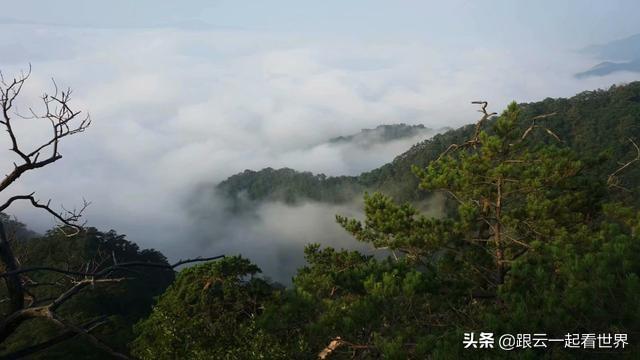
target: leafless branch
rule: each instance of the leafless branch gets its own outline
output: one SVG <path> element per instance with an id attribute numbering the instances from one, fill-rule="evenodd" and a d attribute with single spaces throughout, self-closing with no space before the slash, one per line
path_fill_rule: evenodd
<path id="1" fill-rule="evenodd" d="M 333 339 L 329 342 L 329 343 L 318 355 L 318 359 L 323 360 L 327 359 L 335 350 L 344 345 L 345 345 L 345 342 L 340 338 L 342 337 L 337 337 Z"/>
<path id="2" fill-rule="evenodd" d="M 68 236 L 76 235 L 82 228 L 82 226 L 77 224 L 83 213 L 90 204 L 85 199 L 82 207 L 78 210 L 69 211 L 63 208 L 63 212 L 57 212 L 51 209 L 49 205 L 50 201 L 45 204 L 40 203 L 33 197 L 34 193 L 27 195 L 18 195 L 10 197 L 4 204 L 0 205 L 0 212 L 4 211 L 11 206 L 12 203 L 18 200 L 29 200 L 33 207 L 45 210 L 63 225 L 74 229 L 74 232 L 70 233 L 64 233 Z"/>
<path id="3" fill-rule="evenodd" d="M 54 95 L 44 94 L 41 98 L 45 109 L 43 113 L 38 113 L 30 107 L 31 116 L 26 117 L 16 113 L 12 114 L 13 103 L 20 93 L 24 84 L 28 79 L 31 73 L 31 66 L 29 71 L 7 82 L 4 76 L 0 76 L 0 107 L 2 114 L 0 124 L 4 126 L 9 136 L 11 144 L 11 151 L 21 158 L 23 164 L 14 164 L 14 168 L 0 183 L 0 192 L 7 188 L 25 172 L 43 167 L 62 158 L 59 149 L 60 141 L 65 137 L 85 131 L 91 125 L 91 120 L 88 114 L 76 123 L 75 121 L 81 115 L 81 111 L 72 110 L 70 104 L 72 91 L 68 88 L 65 92 L 59 90 L 57 84 L 53 82 L 55 90 Z M 30 150 L 26 150 L 22 148 L 16 136 L 12 118 L 14 114 L 21 118 L 26 118 L 46 120 L 52 128 L 52 134 L 50 139 Z M 48 150 L 49 155 L 41 158 L 41 154 Z"/>
<path id="4" fill-rule="evenodd" d="M 536 124 L 536 120 L 548 118 L 556 115 L 556 111 L 552 113 L 544 114 L 536 116 L 531 119 L 532 121 L 531 125 L 524 131 L 521 137 L 520 141 L 524 141 L 525 139 L 534 129 L 539 128 L 544 129 L 547 134 L 552 137 L 559 142 L 563 141 L 552 131 L 549 128 Z"/>
<path id="5" fill-rule="evenodd" d="M 489 113 L 487 110 L 488 102 L 484 101 L 473 101 L 470 103 L 481 105 L 481 109 L 477 110 L 483 114 L 481 118 L 476 122 L 474 133 L 471 138 L 462 144 L 452 144 L 436 159 L 439 160 L 451 151 L 470 146 L 476 146 L 479 142 L 479 137 L 481 129 L 484 123 L 492 116 L 497 115 L 497 113 L 493 112 Z"/>
<path id="6" fill-rule="evenodd" d="M 181 260 L 173 264 L 158 263 L 137 261 L 133 262 L 126 262 L 118 263 L 98 271 L 92 272 L 76 271 L 44 266 L 24 268 L 8 272 L 0 273 L 0 277 L 8 277 L 14 275 L 32 272 L 45 271 L 58 273 L 75 276 L 102 277 L 121 269 L 133 267 L 144 267 L 155 268 L 174 269 L 180 266 L 192 263 L 210 261 L 220 259 L 226 257 L 223 255 L 217 255 L 219 256 L 207 257 L 200 257 L 191 259 Z"/>
<path id="7" fill-rule="evenodd" d="M 73 332 L 84 338 L 88 341 L 94 346 L 102 350 L 110 355 L 115 358 L 128 360 L 130 357 L 122 353 L 116 351 L 106 344 L 91 334 L 85 329 L 79 326 L 73 324 L 59 317 L 57 314 L 53 313 L 51 318 L 53 322 L 64 328 L 68 329 Z"/>
<path id="8" fill-rule="evenodd" d="M 72 91 L 68 89 L 60 91 L 55 81 L 53 83 L 55 90 L 53 94 L 45 94 L 41 97 L 45 110 L 39 113 L 29 107 L 30 117 L 21 116 L 14 108 L 15 103 L 31 73 L 31 65 L 27 73 L 21 72 L 19 76 L 9 80 L 0 71 L 0 127 L 4 126 L 9 138 L 11 152 L 19 158 L 19 163 L 14 162 L 12 171 L 0 180 L 0 194 L 25 173 L 51 164 L 62 158 L 59 146 L 63 138 L 85 131 L 91 122 L 89 115 L 80 118 L 81 112 L 73 110 L 70 105 Z M 105 277 L 99 279 L 87 278 L 73 282 L 72 287 L 47 304 L 42 299 L 38 302 L 31 288 L 45 284 L 36 282 L 21 272 L 22 267 L 12 247 L 12 243 L 8 237 L 4 224 L 0 220 L 0 264 L 7 276 L 2 276 L 6 284 L 9 304 L 9 311 L 0 322 L 0 344 L 6 339 L 25 321 L 36 317 L 50 320 L 86 337 L 91 337 L 86 328 L 67 324 L 55 315 L 54 310 L 89 284 L 108 282 L 117 282 L 125 280 Z M 45 211 L 60 223 L 59 228 L 68 236 L 77 235 L 83 227 L 78 224 L 83 212 L 89 204 L 86 200 L 80 209 L 55 211 L 50 206 L 50 200 L 45 204 L 38 202 L 32 194 L 26 195 L 18 195 L 10 197 L 0 207 L 0 212 L 7 210 L 15 201 L 26 200 L 34 207 Z M 52 133 L 49 139 L 31 149 L 26 149 L 16 134 L 14 121 L 27 118 L 41 120 L 51 125 Z M 47 305 L 37 305 L 43 303 Z"/>
<path id="9" fill-rule="evenodd" d="M 618 175 L 630 166 L 636 162 L 640 160 L 640 148 L 632 138 L 628 139 L 636 150 L 636 156 L 632 159 L 624 164 L 612 173 L 609 176 L 607 180 L 607 184 L 612 187 L 617 187 L 622 188 L 619 183 Z"/>

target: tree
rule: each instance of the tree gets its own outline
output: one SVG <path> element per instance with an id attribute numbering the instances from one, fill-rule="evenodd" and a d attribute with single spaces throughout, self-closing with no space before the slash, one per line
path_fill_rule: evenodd
<path id="1" fill-rule="evenodd" d="M 238 256 L 191 267 L 180 272 L 177 279 L 159 300 L 149 318 L 139 323 L 136 328 L 138 336 L 132 345 L 134 355 L 144 359 L 267 359 L 286 358 L 271 338 L 257 328 L 255 320 L 262 312 L 266 303 L 271 299 L 275 289 L 272 285 L 255 275 L 260 272 L 259 268 L 248 260 Z"/>
<path id="2" fill-rule="evenodd" d="M 409 261 L 426 274 L 432 274 L 439 283 L 435 294 L 444 295 L 440 299 L 457 305 L 456 312 L 463 317 L 451 317 L 442 308 L 432 307 L 433 311 L 439 313 L 451 329 L 484 330 L 525 333 L 534 329 L 561 337 L 568 332 L 606 331 L 631 332 L 638 328 L 639 318 L 631 309 L 637 308 L 637 292 L 640 269 L 637 234 L 638 209 L 620 204 L 607 204 L 608 199 L 615 198 L 608 193 L 605 178 L 585 171 L 587 159 L 583 161 L 562 145 L 563 141 L 552 131 L 536 122 L 553 114 L 536 116 L 524 127 L 518 106 L 513 103 L 487 127 L 487 120 L 496 114 L 486 112 L 487 103 L 481 102 L 483 115 L 470 138 L 463 143 L 453 144 L 425 168 L 413 167 L 423 189 L 445 192 L 450 198 L 456 211 L 451 217 L 429 218 L 422 215 L 410 204 L 398 205 L 390 198 L 378 193 L 365 197 L 365 222 L 338 216 L 337 221 L 358 239 L 403 255 L 398 261 Z M 460 338 L 456 331 L 446 330 L 439 335 L 453 347 Z M 533 135 L 536 130 L 548 137 L 550 142 Z"/>
<path id="3" fill-rule="evenodd" d="M 85 290 L 100 286 L 125 282 L 132 277 L 133 267 L 155 268 L 172 270 L 180 265 L 217 258 L 183 260 L 173 264 L 149 258 L 142 261 L 120 261 L 112 254 L 105 254 L 80 269 L 45 266 L 41 264 L 25 267 L 15 252 L 15 244 L 9 237 L 4 221 L 0 221 L 0 275 L 5 281 L 8 306 L 0 321 L 0 344 L 4 344 L 10 336 L 14 334 L 28 322 L 37 320 L 48 322 L 60 330 L 56 336 L 21 351 L 19 356 L 24 356 L 75 336 L 80 336 L 96 347 L 117 358 L 129 358 L 126 354 L 114 350 L 101 340 L 91 334 L 93 330 L 106 323 L 105 317 L 101 316 L 90 321 L 78 324 L 60 315 L 60 309 Z M 71 103 L 72 89 L 60 90 L 54 80 L 54 93 L 42 95 L 42 112 L 30 107 L 28 116 L 22 115 L 15 110 L 15 102 L 31 73 L 31 67 L 29 71 L 11 79 L 7 79 L 0 72 L 0 107 L 2 113 L 0 123 L 7 131 L 11 154 L 17 159 L 10 172 L 0 182 L 0 194 L 6 194 L 22 175 L 52 164 L 61 159 L 61 142 L 68 137 L 84 132 L 92 122 L 89 115 L 73 109 Z M 87 233 L 80 222 L 87 201 L 80 209 L 56 211 L 50 206 L 50 202 L 42 203 L 35 198 L 34 193 L 9 196 L 0 207 L 0 212 L 6 212 L 16 201 L 27 201 L 34 207 L 47 213 L 60 223 L 56 231 L 64 237 L 71 237 Z M 52 134 L 48 139 L 31 148 L 26 148 L 16 129 L 16 122 L 22 119 L 51 125 Z M 55 282 L 62 287 L 52 296 L 41 298 L 36 288 L 52 285 L 50 281 L 38 281 L 37 277 L 44 273 L 57 274 L 62 278 Z"/>
<path id="4" fill-rule="evenodd" d="M 483 114 L 472 137 L 462 144 L 453 144 L 425 169 L 414 167 L 414 171 L 421 181 L 420 185 L 423 189 L 446 192 L 455 202 L 458 212 L 457 219 L 416 218 L 417 212 L 412 205 L 395 206 L 391 199 L 380 194 L 365 197 L 367 218 L 365 224 L 338 216 L 337 220 L 360 240 L 372 243 L 376 246 L 400 251 L 416 261 L 424 264 L 435 256 L 444 257 L 455 254 L 458 269 L 461 276 L 474 279 L 476 290 L 483 293 L 495 293 L 495 287 L 502 284 L 512 262 L 527 253 L 533 240 L 553 237 L 558 228 L 557 224 L 574 215 L 570 207 L 556 207 L 549 209 L 549 202 L 556 201 L 575 205 L 580 192 L 568 191 L 568 180 L 580 172 L 581 164 L 572 158 L 568 150 L 550 146 L 526 143 L 528 135 L 537 127 L 534 117 L 532 124 L 523 133 L 518 126 L 519 109 L 513 102 L 493 125 L 490 132 L 483 130 L 484 123 L 495 114 L 486 112 L 487 103 L 481 103 Z M 545 128 L 546 132 L 557 139 L 554 133 Z"/>

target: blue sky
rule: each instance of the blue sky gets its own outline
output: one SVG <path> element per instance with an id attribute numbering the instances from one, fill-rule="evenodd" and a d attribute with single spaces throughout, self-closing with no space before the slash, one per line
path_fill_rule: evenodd
<path id="1" fill-rule="evenodd" d="M 109 1 L 61 0 L 53 2 L 0 0 L 0 69 L 8 76 L 32 64 L 34 73 L 24 90 L 21 108 L 37 103 L 40 93 L 51 88 L 50 78 L 75 90 L 75 106 L 90 112 L 95 122 L 87 132 L 62 144 L 64 160 L 25 178 L 12 190 L 14 194 L 36 192 L 70 208 L 84 197 L 94 202 L 87 214 L 89 223 L 102 229 L 114 228 L 142 244 L 166 251 L 173 257 L 198 255 L 209 245 L 212 253 L 226 248 L 220 242 L 185 244 L 174 241 L 195 231 L 186 203 L 201 186 L 209 187 L 241 170 L 285 167 L 334 175 L 355 174 L 388 162 L 411 143 L 398 143 L 366 152 L 323 144 L 327 139 L 390 123 L 422 124 L 435 129 L 475 122 L 477 114 L 469 101 L 488 100 L 493 111 L 500 111 L 511 99 L 523 102 L 570 96 L 582 91 L 637 80 L 639 73 L 617 72 L 599 77 L 577 78 L 573 75 L 604 60 L 578 50 L 590 45 L 605 43 L 640 33 L 639 1 L 345 1 L 185 1 L 115 0 Z M 41 232 L 52 225 L 51 219 L 18 207 L 14 213 Z M 251 234 L 271 233 L 270 238 L 290 239 L 305 229 L 284 233 L 266 222 Z M 35 123 L 15 124 L 34 143 L 40 133 Z M 330 227 L 336 209 L 308 206 L 311 215 L 326 214 Z M 13 166 L 10 152 L 0 153 L 0 166 Z M 265 218 L 276 218 L 286 210 L 265 211 Z M 252 237 L 239 242 L 252 246 Z"/>

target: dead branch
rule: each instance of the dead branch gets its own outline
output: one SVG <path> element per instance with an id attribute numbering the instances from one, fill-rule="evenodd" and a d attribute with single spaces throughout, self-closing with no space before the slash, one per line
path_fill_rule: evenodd
<path id="1" fill-rule="evenodd" d="M 337 338 L 332 339 L 328 345 L 318 354 L 318 359 L 323 360 L 327 359 L 333 352 L 341 346 L 345 344 L 345 342 L 339 337 L 335 337 Z"/>
<path id="2" fill-rule="evenodd" d="M 81 112 L 73 110 L 70 105 L 72 91 L 68 89 L 60 91 L 55 81 L 53 83 L 55 90 L 53 94 L 45 94 L 41 97 L 45 110 L 40 113 L 29 107 L 30 116 L 23 116 L 14 110 L 14 104 L 31 74 L 31 65 L 27 73 L 23 72 L 9 81 L 0 71 L 0 125 L 4 126 L 9 138 L 11 152 L 19 158 L 19 163 L 14 162 L 12 171 L 0 180 L 0 193 L 5 190 L 26 172 L 44 167 L 61 159 L 60 142 L 66 137 L 82 132 L 87 129 L 91 122 L 89 115 L 80 117 Z M 8 237 L 4 224 L 0 220 L 0 264 L 7 276 L 2 276 L 7 287 L 9 305 L 9 313 L 0 321 L 0 343 L 4 342 L 24 321 L 35 318 L 45 318 L 89 339 L 104 350 L 116 356 L 111 350 L 91 340 L 92 335 L 88 334 L 88 329 L 69 324 L 57 317 L 54 312 L 58 307 L 90 284 L 120 282 L 124 278 L 86 278 L 74 282 L 72 287 L 45 305 L 37 305 L 43 301 L 37 301 L 30 288 L 41 285 L 20 272 L 21 265 L 12 248 L 12 243 Z M 10 197 L 0 207 L 0 213 L 6 210 L 17 200 L 28 200 L 33 207 L 43 210 L 60 222 L 59 228 L 68 236 L 77 235 L 83 226 L 77 224 L 89 203 L 85 201 L 80 210 L 68 210 L 63 207 L 61 212 L 54 211 L 50 206 L 50 201 L 43 205 L 31 195 L 18 195 Z M 52 133 L 49 139 L 30 149 L 24 148 L 15 131 L 14 116 L 20 119 L 42 120 L 51 126 Z M 69 234 L 64 229 L 73 229 Z"/>
<path id="3" fill-rule="evenodd" d="M 2 115 L 0 119 L 0 124 L 4 126 L 8 134 L 11 145 L 10 151 L 14 152 L 22 161 L 21 165 L 14 163 L 14 169 L 0 181 L 0 192 L 5 190 L 26 172 L 46 166 L 60 159 L 59 144 L 62 138 L 85 130 L 90 125 L 90 119 L 88 115 L 76 127 L 71 123 L 81 112 L 71 110 L 69 103 L 71 96 L 71 90 L 59 92 L 57 85 L 54 80 L 55 91 L 53 95 L 44 94 L 42 98 L 45 106 L 45 112 L 39 115 L 31 108 L 32 118 L 47 120 L 51 124 L 53 131 L 52 137 L 41 145 L 30 151 L 22 148 L 14 130 L 12 114 L 14 102 L 19 95 L 25 83 L 31 75 L 31 65 L 29 71 L 9 81 L 0 72 L 0 107 Z M 78 212 L 67 212 L 60 213 L 53 211 L 48 204 L 41 204 L 34 199 L 33 194 L 13 196 L 0 206 L 0 211 L 5 211 L 15 200 L 29 200 L 34 207 L 43 209 L 63 224 L 79 231 L 79 227 L 75 225 L 87 204 Z M 5 230 L 4 226 L 0 225 L 0 260 L 3 264 L 6 271 L 18 270 L 20 265 L 13 251 Z M 11 302 L 11 310 L 16 311 L 24 306 L 25 291 L 20 278 L 17 274 L 5 278 Z M 49 155 L 41 158 L 39 154 L 50 150 Z"/>
<path id="4" fill-rule="evenodd" d="M 65 92 L 59 90 L 57 84 L 53 81 L 55 89 L 53 96 L 45 93 L 41 98 L 45 109 L 43 113 L 37 113 L 33 108 L 29 108 L 31 116 L 23 116 L 18 113 L 12 113 L 14 102 L 31 73 L 31 66 L 27 73 L 15 78 L 11 82 L 7 82 L 3 76 L 0 77 L 0 106 L 2 113 L 0 124 L 4 125 L 11 142 L 11 150 L 22 159 L 22 165 L 14 164 L 14 169 L 0 183 L 0 191 L 4 190 L 19 178 L 25 172 L 43 167 L 62 158 L 58 147 L 63 138 L 85 131 L 91 125 L 91 120 L 88 114 L 79 120 L 79 124 L 74 124 L 74 120 L 79 118 L 81 111 L 72 110 L 70 104 L 72 91 L 68 88 Z M 16 136 L 13 125 L 13 115 L 23 118 L 43 120 L 49 122 L 52 129 L 52 135 L 50 139 L 30 150 L 26 150 L 21 147 Z M 49 152 L 48 156 L 41 158 L 43 152 Z"/>
<path id="5" fill-rule="evenodd" d="M 126 355 L 116 351 L 106 344 L 91 334 L 85 329 L 79 326 L 73 324 L 61 318 L 54 313 L 52 316 L 52 321 L 60 326 L 69 330 L 84 338 L 88 341 L 94 346 L 100 349 L 115 358 L 128 360 L 130 357 Z"/>
<path id="6" fill-rule="evenodd" d="M 477 110 L 482 113 L 483 113 L 483 115 L 481 119 L 476 123 L 476 126 L 474 134 L 472 138 L 472 140 L 477 140 L 480 132 L 481 127 L 488 118 L 497 114 L 496 112 L 488 113 L 486 109 L 488 105 L 488 102 L 484 101 L 473 101 L 470 103 L 475 104 L 480 104 L 481 106 L 481 110 Z"/>
<path id="7" fill-rule="evenodd" d="M 339 348 L 343 346 L 348 346 L 354 353 L 354 358 L 356 350 L 363 350 L 372 348 L 368 345 L 356 344 L 343 340 L 338 336 L 331 340 L 331 341 L 318 355 L 318 359 L 326 359 L 335 351 Z"/>
<path id="8" fill-rule="evenodd" d="M 520 139 L 521 142 L 525 140 L 525 139 L 534 129 L 539 128 L 543 129 L 548 135 L 552 137 L 559 142 L 563 142 L 553 131 L 546 127 L 536 124 L 536 120 L 548 118 L 556 115 L 558 113 L 554 112 L 552 113 L 544 114 L 536 116 L 531 119 L 532 123 L 523 133 Z"/>
<path id="9" fill-rule="evenodd" d="M 610 187 L 614 187 L 623 188 L 619 184 L 619 180 L 618 175 L 630 166 L 636 162 L 640 160 L 640 148 L 632 138 L 628 139 L 636 150 L 636 157 L 631 160 L 625 163 L 620 167 L 608 176 L 607 183 Z"/>
<path id="10" fill-rule="evenodd" d="M 0 277 L 8 277 L 19 274 L 41 271 L 45 271 L 59 273 L 74 276 L 85 276 L 98 278 L 126 268 L 135 267 L 146 267 L 155 268 L 174 269 L 180 266 L 196 262 L 205 262 L 220 259 L 225 257 L 225 255 L 220 255 L 216 256 L 203 258 L 204 257 L 199 257 L 191 259 L 181 260 L 173 264 L 158 263 L 137 261 L 133 262 L 129 262 L 117 263 L 111 266 L 105 268 L 99 271 L 88 272 L 68 270 L 52 267 L 45 267 L 47 266 L 23 268 L 17 270 L 1 273 L 0 272 Z"/>
<path id="11" fill-rule="evenodd" d="M 16 311 L 24 307 L 25 292 L 21 278 L 15 273 L 4 278 L 10 300 L 10 307 L 11 311 Z M 5 271 L 15 271 L 20 268 L 19 263 L 13 252 L 11 245 L 7 237 L 5 227 L 1 220 L 0 222 L 0 260 L 4 266 Z"/>
<path id="12" fill-rule="evenodd" d="M 436 161 L 440 160 L 442 158 L 451 151 L 470 146 L 474 146 L 480 143 L 479 137 L 482 126 L 491 116 L 498 115 L 494 112 L 489 113 L 487 110 L 488 102 L 484 101 L 472 101 L 471 104 L 477 104 L 481 105 L 481 109 L 477 111 L 483 113 L 482 117 L 476 122 L 474 133 L 471 138 L 462 144 L 451 144 L 444 152 L 440 154 Z"/>
<path id="13" fill-rule="evenodd" d="M 83 202 L 83 206 L 78 210 L 72 210 L 70 211 L 63 208 L 63 212 L 57 212 L 51 209 L 50 205 L 50 201 L 45 204 L 40 203 L 33 197 L 34 193 L 27 195 L 19 195 L 13 196 L 7 200 L 4 204 L 0 205 L 0 212 L 5 211 L 14 202 L 18 200 L 27 200 L 36 208 L 42 209 L 51 215 L 62 224 L 59 228 L 64 232 L 63 225 L 74 229 L 74 233 L 64 233 L 68 236 L 76 235 L 82 228 L 82 226 L 77 224 L 83 213 L 90 204 L 90 203 L 85 200 Z"/>

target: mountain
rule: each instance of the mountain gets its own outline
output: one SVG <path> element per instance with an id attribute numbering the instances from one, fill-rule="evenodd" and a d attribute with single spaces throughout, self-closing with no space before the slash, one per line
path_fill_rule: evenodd
<path id="1" fill-rule="evenodd" d="M 345 202 L 362 193 L 366 188 L 365 184 L 361 182 L 358 176 L 337 176 L 329 177 L 323 174 L 314 174 L 310 172 L 301 172 L 288 168 L 277 169 L 267 168 L 258 171 L 248 170 L 230 177 L 217 186 L 217 190 L 227 198 L 232 200 L 230 208 L 235 211 L 248 207 L 262 201 L 281 201 L 291 205 L 302 200 L 309 200 L 336 204 Z M 363 129 L 358 133 L 346 136 L 341 136 L 330 139 L 318 146 L 325 146 L 338 147 L 349 154 L 355 151 L 379 151 L 386 148 L 377 146 L 394 143 L 400 148 L 404 143 L 407 147 L 413 141 L 418 141 L 439 132 L 447 131 L 448 128 L 435 131 L 422 125 L 408 125 L 404 123 L 398 124 L 380 125 L 372 129 Z"/>
<path id="2" fill-rule="evenodd" d="M 266 168 L 259 171 L 246 170 L 241 173 L 231 176 L 216 186 L 216 191 L 230 201 L 231 210 L 236 211 L 244 209 L 263 201 L 282 201 L 288 204 L 293 204 L 303 200 L 310 200 L 331 203 L 341 203 L 349 200 L 354 196 L 363 192 L 364 188 L 358 181 L 358 177 L 348 176 L 328 177 L 323 174 L 314 174 L 310 172 L 301 172 L 287 168 L 278 169 Z"/>
<path id="3" fill-rule="evenodd" d="M 421 124 L 417 125 L 409 125 L 402 123 L 398 124 L 386 125 L 380 125 L 373 129 L 363 129 L 358 133 L 353 135 L 336 137 L 329 140 L 328 142 L 332 144 L 352 143 L 364 147 L 369 147 L 374 144 L 379 143 L 384 143 L 396 140 L 415 137 L 421 135 L 426 135 L 432 132 L 433 130 Z"/>
<path id="4" fill-rule="evenodd" d="M 604 61 L 585 71 L 575 74 L 575 78 L 584 78 L 594 76 L 604 76 L 612 73 L 621 71 L 640 72 L 640 34 L 636 34 L 625 38 L 602 44 L 588 46 L 579 52 Z"/>
<path id="5" fill-rule="evenodd" d="M 625 62 L 611 62 L 609 61 L 603 62 L 586 71 L 575 74 L 575 78 L 584 78 L 594 76 L 603 76 L 608 75 L 615 72 L 623 71 L 636 72 L 640 72 L 640 58 L 631 61 Z"/>
<path id="6" fill-rule="evenodd" d="M 593 45 L 587 47 L 581 50 L 582 53 L 602 59 L 608 59 L 614 61 L 630 60 L 640 58 L 640 34 L 634 34 L 634 35 L 621 39 L 608 42 L 608 43 Z"/>
<path id="7" fill-rule="evenodd" d="M 289 204 L 307 200 L 331 203 L 343 203 L 361 195 L 365 191 L 381 191 L 401 201 L 419 201 L 430 195 L 418 189 L 418 181 L 411 171 L 411 165 L 425 166 L 439 155 L 452 143 L 461 143 L 473 133 L 475 125 L 471 124 L 439 134 L 427 140 L 419 142 L 387 164 L 356 176 L 328 177 L 322 174 L 315 174 L 287 169 L 275 169 L 269 168 L 258 171 L 248 170 L 230 177 L 216 186 L 217 192 L 230 202 L 233 209 L 238 210 L 265 201 L 283 201 Z M 603 160 L 599 164 L 589 164 L 589 171 L 600 174 L 613 173 L 620 162 L 630 159 L 634 154 L 634 149 L 628 139 L 640 140 L 640 81 L 621 86 L 613 86 L 607 90 L 586 91 L 569 98 L 546 99 L 542 101 L 521 104 L 523 120 L 521 124 L 523 130 L 531 124 L 527 120 L 539 115 L 551 113 L 555 114 L 536 123 L 552 130 L 566 143 L 585 158 L 597 155 Z M 640 191 L 640 181 L 633 181 L 640 178 L 640 167 L 631 167 L 623 180 L 622 186 Z M 550 141 L 542 137 L 540 141 Z"/>

